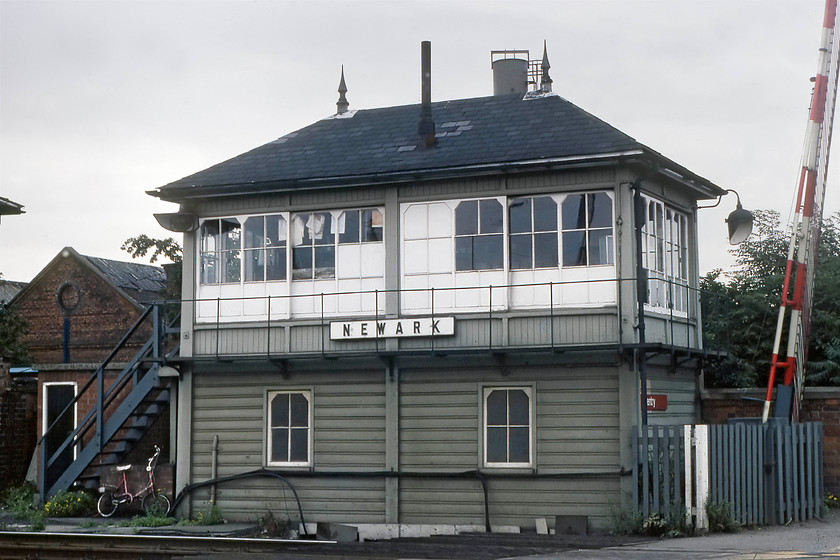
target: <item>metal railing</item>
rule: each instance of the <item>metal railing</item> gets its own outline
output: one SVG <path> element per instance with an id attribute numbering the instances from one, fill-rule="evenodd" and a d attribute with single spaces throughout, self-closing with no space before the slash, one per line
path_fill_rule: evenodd
<path id="1" fill-rule="evenodd" d="M 127 418 L 145 395 L 133 395 L 136 389 L 143 387 L 146 391 L 157 384 L 157 369 L 178 354 L 177 339 L 174 346 L 166 342 L 176 328 L 181 316 L 173 312 L 174 318 L 168 322 L 164 302 L 150 305 L 78 391 L 75 396 L 46 428 L 41 438 L 37 441 L 30 471 L 37 467 L 38 487 L 42 501 L 72 484 L 90 463 L 93 458 L 105 449 L 106 444 Z M 66 417 L 73 418 L 80 403 L 93 403 L 79 422 L 72 422 L 74 428 L 55 449 L 48 449 L 47 440 L 59 426 L 66 425 Z M 115 376 L 107 373 L 126 352 L 135 353 Z M 142 345 L 137 342 L 137 336 L 150 336 Z M 67 454 L 72 454 L 72 460 L 67 461 Z M 142 335 L 146 328 L 151 335 Z"/>
<path id="2" fill-rule="evenodd" d="M 634 330 L 639 322 L 634 303 L 628 307 L 626 301 L 635 298 L 636 278 L 607 278 L 601 279 L 498 285 L 340 291 L 303 294 L 202 298 L 185 300 L 195 308 L 195 334 L 214 332 L 215 348 L 204 347 L 195 354 L 220 356 L 234 353 L 222 347 L 224 332 L 246 325 L 263 330 L 264 334 L 251 333 L 250 338 L 263 336 L 259 352 L 268 355 L 296 353 L 288 349 L 277 349 L 275 344 L 285 328 L 308 328 L 317 330 L 317 344 L 308 346 L 307 351 L 325 354 L 333 351 L 343 353 L 370 348 L 339 341 L 329 341 L 330 322 L 368 320 L 377 323 L 386 319 L 434 318 L 455 315 L 459 321 L 485 321 L 487 326 L 480 342 L 462 345 L 491 351 L 513 346 L 502 329 L 502 319 L 522 322 L 525 317 L 543 321 L 544 333 L 527 343 L 517 345 L 554 349 L 583 344 L 633 345 L 636 336 L 627 334 L 623 314 L 632 314 Z M 731 330 L 728 315 L 732 300 L 727 296 L 702 290 L 666 279 L 649 279 L 659 284 L 660 301 L 645 306 L 645 320 L 660 325 L 649 340 L 652 344 L 691 349 L 719 356 L 727 354 Z M 576 340 L 560 334 L 561 325 L 568 326 L 570 317 L 588 315 L 610 315 L 611 328 L 602 340 Z M 453 348 L 439 336 L 429 336 L 423 349 Z M 386 338 L 374 333 L 369 339 L 375 352 L 383 349 Z M 599 292 L 600 297 L 574 295 L 583 292 Z M 417 344 L 399 346 L 416 348 Z"/>

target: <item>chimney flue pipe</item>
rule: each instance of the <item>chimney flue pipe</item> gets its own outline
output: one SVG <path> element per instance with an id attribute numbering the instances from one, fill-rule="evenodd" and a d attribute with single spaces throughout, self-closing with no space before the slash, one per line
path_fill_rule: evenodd
<path id="1" fill-rule="evenodd" d="M 420 120 L 418 125 L 419 147 L 426 148 L 433 146 L 435 142 L 435 124 L 432 118 L 431 107 L 431 41 L 423 41 L 421 44 L 421 111 Z"/>

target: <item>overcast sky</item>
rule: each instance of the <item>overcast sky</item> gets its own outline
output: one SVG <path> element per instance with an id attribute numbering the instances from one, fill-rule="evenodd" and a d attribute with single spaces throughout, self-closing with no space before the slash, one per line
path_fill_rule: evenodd
<path id="1" fill-rule="evenodd" d="M 491 95 L 490 50 L 530 49 L 532 58 L 539 58 L 546 39 L 555 92 L 645 144 L 721 186 L 739 190 L 745 206 L 789 213 L 798 171 L 822 24 L 823 0 L 669 0 L 363 1 L 169 0 L 79 1 L 0 0 L 0 195 L 24 205 L 25 215 L 3 217 L 0 226 L 0 271 L 7 280 L 30 281 L 65 245 L 92 256 L 130 261 L 120 247 L 125 239 L 143 233 L 158 237 L 172 235 L 158 227 L 151 214 L 178 209 L 144 193 L 239 154 L 334 113 L 340 69 L 344 65 L 351 110 L 420 102 L 419 42 L 432 40 L 432 95 L 434 101 Z M 728 196 L 718 209 L 701 211 L 701 270 L 729 266 L 723 219 L 736 203 Z M 840 209 L 837 173 L 829 177 L 826 212 Z"/>

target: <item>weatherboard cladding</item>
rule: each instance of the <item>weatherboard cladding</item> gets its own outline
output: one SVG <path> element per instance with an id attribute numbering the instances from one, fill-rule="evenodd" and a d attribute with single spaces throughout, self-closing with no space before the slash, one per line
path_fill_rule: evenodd
<path id="1" fill-rule="evenodd" d="M 550 367 L 512 368 L 506 375 L 496 368 L 456 368 L 402 369 L 399 378 L 399 470 L 408 473 L 455 473 L 476 470 L 480 453 L 480 403 L 482 386 L 528 385 L 535 388 L 538 474 L 609 472 L 607 476 L 507 480 L 494 477 L 490 482 L 491 512 L 494 524 L 530 525 L 535 517 L 569 513 L 590 515 L 596 525 L 605 526 L 611 498 L 618 492 L 619 451 L 618 369 L 596 365 L 585 370 Z M 211 478 L 213 438 L 219 435 L 218 476 L 227 476 L 260 468 L 263 464 L 265 394 L 269 390 L 312 389 L 315 471 L 348 473 L 381 472 L 386 469 L 387 423 L 385 373 L 381 370 L 346 370 L 340 377 L 326 372 L 297 373 L 286 379 L 276 373 L 195 375 L 192 426 L 192 482 Z M 381 523 L 385 521 L 385 486 L 384 477 L 294 477 L 294 468 L 283 472 L 294 484 L 308 519 L 320 521 Z M 483 496 L 478 479 L 406 478 L 399 480 L 400 521 L 406 523 L 483 523 Z M 271 510 L 288 506 L 294 519 L 294 501 L 287 487 L 275 479 L 262 478 L 228 483 L 219 488 L 218 506 L 234 519 L 246 519 L 254 515 L 254 503 Z M 208 500 L 208 489 L 195 491 L 195 500 Z"/>
<path id="2" fill-rule="evenodd" d="M 631 150 L 648 150 L 632 138 L 555 94 L 524 101 L 520 95 L 476 98 L 432 103 L 432 113 L 437 126 L 437 145 L 432 149 L 416 148 L 420 105 L 412 105 L 355 111 L 351 118 L 326 118 L 274 141 L 160 188 L 161 196 L 179 198 L 178 188 L 245 185 L 395 173 L 568 157 L 604 155 Z M 202 190 L 190 191 L 186 196 L 202 196 Z"/>

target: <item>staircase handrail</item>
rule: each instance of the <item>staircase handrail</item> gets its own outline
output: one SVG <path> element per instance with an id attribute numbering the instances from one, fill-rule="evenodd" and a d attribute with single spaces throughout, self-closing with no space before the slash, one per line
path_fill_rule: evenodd
<path id="1" fill-rule="evenodd" d="M 30 477 L 40 451 L 41 459 L 41 467 L 38 474 L 39 490 L 43 502 L 46 490 L 46 474 L 49 467 L 70 445 L 76 445 L 83 436 L 92 426 L 92 420 L 96 417 L 97 431 L 101 433 L 102 411 L 110 405 L 126 384 L 128 379 L 135 378 L 142 362 L 147 361 L 151 354 L 160 351 L 160 339 L 166 337 L 169 328 L 161 329 L 159 324 L 165 315 L 159 311 L 167 302 L 155 302 L 148 306 L 72 399 L 57 416 L 55 420 L 50 424 L 36 443 L 30 470 Z M 71 411 L 95 381 L 97 385 L 97 403 L 74 428 L 62 444 L 50 457 L 46 457 L 44 441 L 64 416 Z M 155 318 L 151 337 L 147 340 L 106 391 L 104 387 L 104 375 L 107 367 L 148 319 L 151 314 Z M 180 313 L 166 326 L 171 327 L 178 321 Z M 162 363 L 174 355 L 170 352 L 164 355 Z"/>

